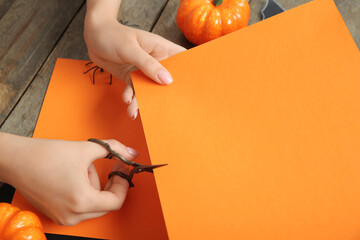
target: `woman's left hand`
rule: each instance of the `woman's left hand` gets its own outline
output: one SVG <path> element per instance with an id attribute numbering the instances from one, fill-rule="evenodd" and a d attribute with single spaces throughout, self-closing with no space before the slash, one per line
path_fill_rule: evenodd
<path id="1" fill-rule="evenodd" d="M 186 49 L 167 40 L 155 34 L 125 26 L 121 24 L 115 19 L 106 17 L 102 18 L 97 15 L 96 20 L 90 13 L 85 20 L 84 36 L 88 49 L 89 56 L 94 63 L 112 74 L 126 83 L 122 98 L 125 103 L 129 104 L 128 109 L 128 115 L 133 119 L 137 118 L 138 110 L 138 104 L 134 92 L 130 73 L 135 70 L 139 69 L 150 78 L 157 83 L 165 85 L 170 84 L 173 80 L 170 74 L 159 62 Z"/>

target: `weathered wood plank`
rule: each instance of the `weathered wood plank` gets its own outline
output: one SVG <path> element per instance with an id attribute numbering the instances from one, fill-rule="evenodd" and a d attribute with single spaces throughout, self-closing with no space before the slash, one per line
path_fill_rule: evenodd
<path id="1" fill-rule="evenodd" d="M 11 5 L 14 1 L 15 0 L 0 0 L 0 21 L 3 16 L 8 10 Z M 6 88 L 8 87 L 8 86 L 0 82 L 0 89 L 4 89 L 3 93 L 4 92 L 11 92 L 11 90 Z M 0 102 L 4 97 L 5 99 L 6 102 L 6 99 L 0 91 Z M 2 187 L 3 183 L 0 182 L 0 188 Z"/>
<path id="2" fill-rule="evenodd" d="M 21 99 L 0 129 L 1 131 L 15 134 L 30 137 L 32 136 L 45 94 L 57 57 L 77 59 L 86 59 L 88 58 L 86 45 L 83 39 L 83 25 L 85 13 L 85 5 L 76 16 L 65 33 L 64 34 L 54 50 L 49 57 Z"/>
<path id="3" fill-rule="evenodd" d="M 183 34 L 180 31 L 177 26 L 176 21 L 176 16 L 179 5 L 179 1 L 177 0 L 169 0 L 162 14 L 154 27 L 152 32 L 161 36 L 167 39 L 188 49 L 194 47 L 195 45 L 187 41 Z"/>
<path id="4" fill-rule="evenodd" d="M 360 1 L 358 0 L 335 0 L 335 2 L 347 26 L 359 49 L 360 49 Z"/>
<path id="5" fill-rule="evenodd" d="M 0 123 L 1 125 L 23 94 L 61 36 L 69 23 L 84 2 L 83 0 L 55 0 L 51 1 L 37 0 L 30 1 L 24 0 L 17 0 L 12 4 L 10 8 L 0 21 L 0 82 L 2 86 L 7 86 L 8 92 L 2 88 L 0 90 Z"/>
<path id="6" fill-rule="evenodd" d="M 8 10 L 11 5 L 15 0 L 0 0 L 0 20 L 3 16 Z"/>
<path id="7" fill-rule="evenodd" d="M 83 24 L 85 13 L 85 5 L 71 23 L 59 42 L 45 63 L 42 67 L 25 93 L 19 102 L 4 123 L 0 130 L 6 132 L 26 136 L 32 136 L 40 110 L 46 91 L 49 80 L 57 58 L 88 59 L 87 50 L 83 37 Z M 158 14 L 161 12 L 162 8 L 165 1 L 159 0 L 156 8 L 151 4 L 146 7 L 142 7 L 145 5 L 144 0 L 124 0 L 120 11 L 119 18 L 131 25 L 135 24 L 139 26 L 139 28 L 146 30 L 150 30 L 152 25 L 157 19 Z M 131 15 L 134 14 L 139 17 L 133 21 Z M 147 16 L 147 20 L 143 22 L 142 20 L 145 15 Z M 130 8 L 134 8 L 131 12 Z"/>
<path id="8" fill-rule="evenodd" d="M 260 21 L 261 19 L 261 11 L 265 5 L 266 1 L 267 0 L 254 0 L 249 3 L 250 5 L 251 12 L 250 14 L 249 25 L 251 25 L 255 23 Z"/>
<path id="9" fill-rule="evenodd" d="M 148 31 L 150 31 L 157 20 L 163 9 L 167 3 L 167 0 L 123 0 L 121 6 L 118 16 L 118 20 L 123 23 L 130 26 L 136 26 L 141 29 Z"/>

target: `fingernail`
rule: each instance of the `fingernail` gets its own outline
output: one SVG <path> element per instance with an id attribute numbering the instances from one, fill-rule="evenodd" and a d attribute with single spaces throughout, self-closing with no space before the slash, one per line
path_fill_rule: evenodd
<path id="1" fill-rule="evenodd" d="M 127 103 L 128 105 L 131 104 L 132 100 L 131 98 Z"/>
<path id="2" fill-rule="evenodd" d="M 127 150 L 129 154 L 136 157 L 140 155 L 139 154 L 135 149 L 128 147 L 127 146 Z"/>
<path id="3" fill-rule="evenodd" d="M 132 119 L 133 120 L 135 120 L 138 114 L 138 111 L 136 111 L 133 116 Z"/>
<path id="4" fill-rule="evenodd" d="M 170 84 L 174 81 L 173 80 L 171 76 L 167 71 L 163 70 L 161 70 L 158 74 L 157 76 L 159 80 L 165 84 Z"/>

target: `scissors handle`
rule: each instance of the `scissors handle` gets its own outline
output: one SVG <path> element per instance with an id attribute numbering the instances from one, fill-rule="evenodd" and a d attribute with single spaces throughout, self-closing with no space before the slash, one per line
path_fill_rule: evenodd
<path id="1" fill-rule="evenodd" d="M 106 157 L 107 158 L 112 159 L 114 157 L 118 158 L 120 160 L 125 163 L 125 164 L 130 165 L 135 167 L 141 165 L 137 163 L 130 160 L 128 160 L 120 154 L 111 149 L 110 145 L 107 143 L 101 140 L 93 138 L 89 138 L 88 141 L 96 143 L 106 148 L 109 153 Z"/>
<path id="2" fill-rule="evenodd" d="M 134 184 L 132 182 L 132 176 L 126 174 L 120 171 L 112 171 L 108 176 L 109 180 L 112 176 L 116 175 L 121 177 L 127 180 L 129 184 L 129 188 L 134 187 Z"/>
<path id="3" fill-rule="evenodd" d="M 152 165 L 144 165 L 128 160 L 118 153 L 111 149 L 110 145 L 107 143 L 101 140 L 93 138 L 89 138 L 88 141 L 96 143 L 106 148 L 109 153 L 109 154 L 105 157 L 110 159 L 114 157 L 118 158 L 120 160 L 124 163 L 133 167 L 133 168 L 128 175 L 120 171 L 112 171 L 108 176 L 109 180 L 112 176 L 116 175 L 121 177 L 127 180 L 129 184 L 129 188 L 134 187 L 134 185 L 132 182 L 133 175 L 136 173 L 144 172 L 148 172 L 153 173 L 153 169 L 167 165 L 168 164 Z"/>

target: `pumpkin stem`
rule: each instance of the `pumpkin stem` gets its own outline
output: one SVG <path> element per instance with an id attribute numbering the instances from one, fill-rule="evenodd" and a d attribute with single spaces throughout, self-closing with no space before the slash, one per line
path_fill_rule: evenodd
<path id="1" fill-rule="evenodd" d="M 222 4 L 223 0 L 214 0 L 213 3 L 215 6 L 218 6 Z"/>

